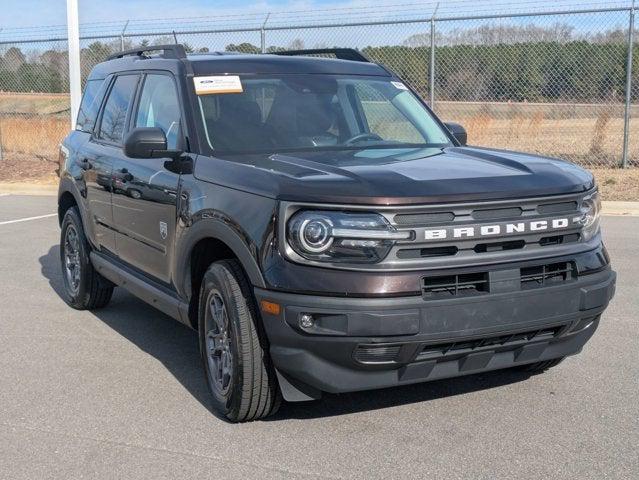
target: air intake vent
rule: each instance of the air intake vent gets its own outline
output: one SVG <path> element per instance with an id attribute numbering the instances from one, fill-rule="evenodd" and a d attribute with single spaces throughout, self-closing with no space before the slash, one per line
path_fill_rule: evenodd
<path id="1" fill-rule="evenodd" d="M 461 274 L 437 277 L 427 277 L 423 278 L 422 293 L 424 298 L 433 299 L 449 298 L 452 296 L 468 296 L 480 294 L 488 292 L 488 277 L 486 273 L 470 273 L 468 274 Z"/>
<path id="2" fill-rule="evenodd" d="M 521 270 L 521 289 L 531 289 L 560 284 L 574 279 L 575 273 L 575 268 L 573 262 L 564 262 L 523 268 Z"/>
<path id="3" fill-rule="evenodd" d="M 400 351 L 401 345 L 380 345 L 368 344 L 366 345 L 358 345 L 354 353 L 354 359 L 361 363 L 369 364 L 392 363 L 397 360 Z"/>
<path id="4" fill-rule="evenodd" d="M 506 350 L 515 348 L 522 344 L 534 341 L 545 341 L 555 338 L 561 331 L 563 326 L 554 327 L 534 330 L 518 333 L 497 336 L 486 338 L 430 345 L 425 345 L 422 350 L 415 359 L 415 361 L 436 359 L 442 357 L 448 357 L 456 355 L 465 355 L 475 351 L 487 349 L 493 350 L 495 349 Z"/>

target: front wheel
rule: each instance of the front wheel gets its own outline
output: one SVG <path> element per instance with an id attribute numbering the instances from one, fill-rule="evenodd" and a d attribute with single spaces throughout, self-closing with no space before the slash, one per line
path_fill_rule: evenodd
<path id="1" fill-rule="evenodd" d="M 269 358 L 266 338 L 261 328 L 249 284 L 238 262 L 232 259 L 212 263 L 204 275 L 199 300 L 199 330 L 201 354 L 215 410 L 232 422 L 242 422 L 260 419 L 276 412 L 281 402 L 281 395 L 274 371 Z"/>

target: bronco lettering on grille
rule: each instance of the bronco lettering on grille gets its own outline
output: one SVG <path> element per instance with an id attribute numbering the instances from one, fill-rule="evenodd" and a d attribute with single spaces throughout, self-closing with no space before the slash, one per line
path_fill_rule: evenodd
<path id="1" fill-rule="evenodd" d="M 567 218 L 558 218 L 543 220 L 535 220 L 524 222 L 507 223 L 505 222 L 496 224 L 438 228 L 434 229 L 425 229 L 423 239 L 430 240 L 457 239 L 510 235 L 560 230 L 578 226 L 581 219 L 579 216 L 571 219 Z"/>

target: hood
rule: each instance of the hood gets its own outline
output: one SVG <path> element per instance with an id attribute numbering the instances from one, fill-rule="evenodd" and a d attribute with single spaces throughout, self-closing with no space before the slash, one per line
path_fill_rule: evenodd
<path id="1" fill-rule="evenodd" d="M 291 154 L 242 154 L 197 160 L 194 174 L 198 178 L 282 200 L 309 202 L 393 205 L 519 198 L 574 193 L 588 190 L 595 185 L 591 173 L 569 162 L 521 153 L 472 147 L 450 147 L 446 148 L 375 149 L 298 152 Z"/>

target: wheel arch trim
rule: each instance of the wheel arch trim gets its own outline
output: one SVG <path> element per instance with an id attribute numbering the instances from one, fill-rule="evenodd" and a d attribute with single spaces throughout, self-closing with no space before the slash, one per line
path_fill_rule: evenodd
<path id="1" fill-rule="evenodd" d="M 184 238 L 180 239 L 176 245 L 176 279 L 182 294 L 189 298 L 191 294 L 190 274 L 191 270 L 190 266 L 192 253 L 195 247 L 201 240 L 210 239 L 222 242 L 231 250 L 243 268 L 252 285 L 262 288 L 266 285 L 260 268 L 255 257 L 246 241 L 239 232 L 223 221 L 209 218 L 199 220 L 187 229 Z"/>

